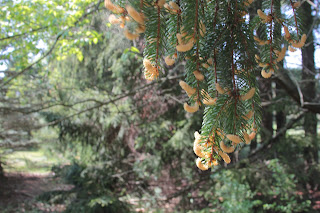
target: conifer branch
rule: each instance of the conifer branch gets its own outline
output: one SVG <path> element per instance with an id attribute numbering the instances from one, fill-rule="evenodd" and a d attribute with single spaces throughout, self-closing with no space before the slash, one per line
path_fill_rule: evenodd
<path id="1" fill-rule="evenodd" d="M 177 35 L 180 31 L 180 17 L 181 19 L 180 15 L 181 17 L 180 12 L 181 14 L 180 10 L 177 14 L 177 26 L 176 33 Z M 176 46 L 178 46 L 179 42 L 178 43 L 178 39 L 176 39 Z M 180 0 L 178 0 L 177 3 L 178 6 L 180 6 Z M 175 53 L 177 57 L 177 49 L 175 49 Z"/>
<path id="2" fill-rule="evenodd" d="M 237 118 L 237 105 L 238 97 L 236 84 L 235 77 L 234 57 L 234 39 L 233 28 L 233 24 L 231 24 L 230 26 L 229 24 L 231 36 L 231 66 L 232 72 L 233 90 L 233 96 L 235 100 L 234 107 L 235 118 Z M 234 124 L 233 125 L 234 129 L 234 133 L 236 133 L 236 120 L 234 120 Z M 238 15 L 234 14 L 234 19 L 233 19 L 235 22 L 236 23 L 237 16 Z M 230 9 L 230 5 L 229 8 L 227 9 Z M 236 4 L 237 6 L 237 3 Z"/>
<path id="3" fill-rule="evenodd" d="M 273 15 L 274 17 L 273 12 L 273 8 L 274 0 L 272 0 L 271 3 L 271 14 L 272 20 L 270 22 L 270 67 L 272 66 L 273 62 L 272 58 L 272 54 L 273 48 L 272 49 L 273 34 Z"/>
<path id="4" fill-rule="evenodd" d="M 214 54 L 213 58 L 214 62 L 214 66 L 215 80 L 216 85 L 218 83 L 217 72 L 217 62 L 216 53 L 216 49 L 213 50 Z M 218 98 L 219 94 L 218 91 L 216 91 L 216 95 Z"/>
<path id="5" fill-rule="evenodd" d="M 296 28 L 297 36 L 299 36 L 298 28 L 297 19 L 295 11 L 294 4 L 292 1 L 293 0 L 290 0 L 291 6 L 293 11 L 295 22 Z"/>
<path id="6" fill-rule="evenodd" d="M 162 53 L 162 30 L 165 29 L 165 34 L 170 36 L 170 40 L 168 48 L 169 55 L 166 56 L 165 61 L 168 66 L 174 65 L 178 52 L 185 52 L 187 61 L 185 68 L 186 76 L 185 81 L 180 81 L 180 86 L 188 95 L 193 106 L 184 103 L 184 109 L 190 113 L 195 113 L 201 106 L 206 105 L 201 132 L 196 134 L 195 145 L 201 140 L 201 147 L 194 152 L 198 155 L 197 163 L 198 169 L 205 170 L 212 166 L 213 162 L 222 158 L 226 163 L 230 163 L 230 157 L 226 154 L 234 150 L 238 144 L 243 142 L 247 144 L 254 138 L 261 120 L 260 103 L 257 96 L 256 80 L 253 76 L 254 65 L 253 58 L 250 54 L 254 47 L 247 41 L 253 37 L 248 35 L 250 27 L 243 17 L 247 13 L 248 7 L 253 1 L 222 1 L 218 0 L 206 2 L 202 0 L 186 1 L 180 5 L 180 1 L 171 1 L 167 4 L 161 0 L 155 0 L 156 13 L 152 4 L 147 4 L 143 12 L 147 21 L 146 29 L 147 46 L 145 50 L 145 68 L 151 71 L 159 66 L 159 58 Z M 260 23 L 266 25 L 266 36 L 268 40 L 264 41 L 257 37 L 253 38 L 261 45 L 269 45 L 262 48 L 263 57 L 255 57 L 257 62 L 263 69 L 261 73 L 264 78 L 272 77 L 276 63 L 283 59 L 286 49 L 277 50 L 277 36 L 274 31 L 275 21 L 283 25 L 283 21 L 277 18 L 273 10 L 274 0 L 269 0 L 266 5 L 271 3 L 271 13 L 267 15 L 259 9 L 257 12 L 260 18 Z M 290 38 L 290 32 L 286 29 L 286 40 L 299 48 L 303 46 L 306 36 L 302 36 L 299 42 Z M 169 12 L 169 16 L 161 16 L 160 10 L 162 6 Z M 209 93 L 213 88 L 217 93 L 215 98 L 210 97 Z M 213 15 L 212 26 L 207 26 L 207 36 L 205 36 L 206 24 L 210 23 Z M 203 75 L 204 70 L 209 69 L 213 64 L 213 70 Z M 231 147 L 223 143 L 227 139 L 232 143 Z M 168 26 L 161 26 L 164 17 Z M 249 135 L 247 131 L 251 127 L 253 132 Z M 155 65 L 147 60 L 155 60 Z M 226 116 L 222 116 L 222 112 L 226 112 Z M 174 56 L 171 56 L 175 47 Z M 277 60 L 272 58 L 277 55 Z M 150 76 L 149 80 L 155 80 Z M 213 49 L 213 53 L 208 49 Z"/>
<path id="7" fill-rule="evenodd" d="M 216 0 L 215 11 L 213 25 L 213 30 L 215 27 L 217 22 L 217 18 L 219 7 L 219 0 Z"/>
<path id="8" fill-rule="evenodd" d="M 198 23 L 198 2 L 199 0 L 194 1 L 196 2 L 195 12 L 195 16 L 194 31 L 194 36 L 193 36 L 196 41 L 198 38 L 198 31 L 197 27 Z"/>
<path id="9" fill-rule="evenodd" d="M 155 60 L 157 69 L 159 69 L 158 60 L 159 56 L 159 52 L 160 36 L 160 8 L 156 3 L 157 7 L 156 5 L 157 9 L 157 39 L 156 54 L 156 58 Z"/>

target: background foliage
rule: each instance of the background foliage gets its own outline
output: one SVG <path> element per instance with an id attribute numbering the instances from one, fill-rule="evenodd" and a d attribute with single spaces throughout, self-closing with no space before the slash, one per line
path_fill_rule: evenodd
<path id="1" fill-rule="evenodd" d="M 51 169 L 67 183 L 75 185 L 72 190 L 47 192 L 36 199 L 49 203 L 61 203 L 66 205 L 66 212 L 128 212 L 132 211 L 231 212 L 316 212 L 319 208 L 319 166 L 318 161 L 319 143 L 317 137 L 317 112 L 307 104 L 303 107 L 292 92 L 285 87 L 283 76 L 277 76 L 270 80 L 259 80 L 263 110 L 262 128 L 257 139 L 231 156 L 233 163 L 227 166 L 223 164 L 203 173 L 194 166 L 193 133 L 201 128 L 201 112 L 191 115 L 185 113 L 181 104 L 188 99 L 181 91 L 178 82 L 183 77 L 185 62 L 181 62 L 172 67 L 164 67 L 168 75 L 151 83 L 144 80 L 142 65 L 143 40 L 128 41 L 123 35 L 121 30 L 107 22 L 108 14 L 103 5 L 103 1 L 68 0 L 38 1 L 1 1 L 0 58 L 2 76 L 0 80 L 1 101 L 0 106 L 0 174 L 4 175 L 6 150 L 24 146 L 37 146 L 45 144 L 47 153 L 57 157 L 61 155 L 71 163 L 59 162 Z M 309 94 L 302 82 L 314 82 L 314 97 L 310 100 L 317 106 L 320 89 L 319 84 L 319 71 L 313 68 L 312 77 L 304 78 L 305 68 L 292 70 L 281 69 L 295 88 L 303 88 L 304 94 Z M 312 6 L 314 23 L 311 30 L 317 31 L 318 24 L 318 11 Z M 315 117 L 315 132 L 310 132 L 314 125 L 307 122 Z M 256 1 L 251 7 L 256 10 L 261 1 Z M 315 39 L 314 45 L 319 45 Z"/>

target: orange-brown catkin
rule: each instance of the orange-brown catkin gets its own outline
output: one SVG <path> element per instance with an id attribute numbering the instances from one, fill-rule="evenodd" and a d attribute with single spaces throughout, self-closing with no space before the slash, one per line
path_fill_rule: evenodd
<path id="1" fill-rule="evenodd" d="M 184 91 L 185 89 L 185 91 L 189 97 L 193 95 L 196 91 L 196 89 L 189 86 L 186 82 L 182 81 L 180 81 L 179 84 Z"/>
<path id="2" fill-rule="evenodd" d="M 240 137 L 236 135 L 229 134 L 225 136 L 231 141 L 237 144 L 243 141 L 241 139 Z"/>
<path id="3" fill-rule="evenodd" d="M 146 57 L 143 61 L 143 64 L 145 68 L 145 77 L 146 79 L 151 81 L 155 79 L 159 76 L 159 72 L 157 68 L 150 63 L 152 62 L 148 59 Z"/>
<path id="4" fill-rule="evenodd" d="M 193 72 L 193 73 L 195 77 L 198 81 L 203 81 L 204 79 L 204 75 L 199 71 L 197 70 Z"/>
<path id="5" fill-rule="evenodd" d="M 221 151 L 219 151 L 219 154 L 226 163 L 229 164 L 231 161 L 230 157 L 225 153 Z"/>
<path id="6" fill-rule="evenodd" d="M 166 2 L 166 0 L 158 0 L 157 4 L 159 7 L 163 7 Z"/>
<path id="7" fill-rule="evenodd" d="M 251 141 L 250 136 L 246 133 L 248 132 L 243 132 L 243 134 L 245 141 L 246 144 L 249 144 Z"/>
<path id="8" fill-rule="evenodd" d="M 175 10 L 180 10 L 180 8 L 175 2 L 171 1 L 170 0 L 169 5 Z"/>
<path id="9" fill-rule="evenodd" d="M 199 106 L 197 102 L 193 105 L 195 106 L 191 106 L 186 103 L 184 103 L 184 107 L 185 111 L 190 112 L 188 113 L 193 113 L 198 111 L 199 110 Z"/>
<path id="10" fill-rule="evenodd" d="M 242 117 L 246 120 L 252 119 L 250 118 L 253 116 L 254 112 L 252 110 L 250 111 L 244 116 Z"/>
<path id="11" fill-rule="evenodd" d="M 249 136 L 249 139 L 252 140 L 255 138 L 256 134 L 256 132 L 252 132 Z"/>
<path id="12" fill-rule="evenodd" d="M 208 170 L 208 166 L 207 165 L 202 163 L 201 160 L 201 158 L 197 158 L 196 163 L 197 167 L 201 170 L 203 171 Z"/>
<path id="13" fill-rule="evenodd" d="M 300 41 L 296 43 L 292 43 L 292 46 L 296 48 L 302 48 L 305 44 L 307 38 L 306 34 L 303 34 Z"/>
<path id="14" fill-rule="evenodd" d="M 242 101 L 251 99 L 255 93 L 255 88 L 251 88 L 246 94 L 240 97 L 240 98 Z"/>
<path id="15" fill-rule="evenodd" d="M 112 24 L 119 24 L 120 23 L 120 19 L 116 18 L 116 16 L 112 14 L 108 17 L 109 22 Z"/>
<path id="16" fill-rule="evenodd" d="M 182 52 L 186 52 L 192 49 L 193 45 L 194 45 L 193 40 L 190 40 L 188 43 L 184 44 L 180 44 L 176 46 L 177 51 Z"/>
<path id="17" fill-rule="evenodd" d="M 172 66 L 175 62 L 176 61 L 169 56 L 166 56 L 165 58 L 165 62 L 168 66 Z"/>
<path id="18" fill-rule="evenodd" d="M 226 91 L 221 87 L 219 83 L 216 83 L 215 88 L 216 86 L 216 90 L 217 90 L 219 94 L 224 94 Z"/>
<path id="19" fill-rule="evenodd" d="M 277 62 L 279 62 L 283 60 L 285 56 L 286 52 L 286 47 L 283 47 L 281 51 L 277 54 Z"/>
<path id="20" fill-rule="evenodd" d="M 296 49 L 291 46 L 289 46 L 288 49 L 290 52 L 294 52 L 298 49 Z"/>
<path id="21" fill-rule="evenodd" d="M 236 147 L 231 146 L 229 147 L 225 145 L 223 141 L 220 142 L 220 147 L 222 151 L 226 153 L 230 153 L 234 152 L 235 148 Z"/>
<path id="22" fill-rule="evenodd" d="M 127 5 L 126 8 L 129 15 L 137 22 L 142 25 L 144 25 L 144 22 L 145 18 L 143 14 L 138 12 L 132 7 L 129 5 Z"/>
<path id="23" fill-rule="evenodd" d="M 132 33 L 130 32 L 126 29 L 124 32 L 125 37 L 130 40 L 134 40 L 139 37 L 139 34 Z"/>
<path id="24" fill-rule="evenodd" d="M 266 72 L 266 71 L 264 68 L 261 72 L 262 77 L 266 78 L 270 78 L 272 76 L 272 72 Z"/>
<path id="25" fill-rule="evenodd" d="M 202 100 L 205 105 L 214 105 L 216 103 L 217 99 L 218 98 L 211 98 L 211 96 L 203 89 L 202 88 L 201 93 L 203 97 L 203 100 Z"/>
<path id="26" fill-rule="evenodd" d="M 289 30 L 287 26 L 283 26 L 285 34 L 284 38 L 288 41 L 290 40 L 291 36 Z"/>
<path id="27" fill-rule="evenodd" d="M 117 5 L 115 5 L 110 1 L 112 0 L 105 0 L 104 3 L 106 8 L 111 11 L 115 13 L 124 13 L 125 11 L 123 8 Z"/>

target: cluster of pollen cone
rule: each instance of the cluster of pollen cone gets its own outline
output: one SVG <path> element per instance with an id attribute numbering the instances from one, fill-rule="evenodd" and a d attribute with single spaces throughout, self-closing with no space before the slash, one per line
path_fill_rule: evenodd
<path id="1" fill-rule="evenodd" d="M 284 39 L 287 41 L 288 45 L 284 45 L 281 49 L 277 49 L 272 46 L 272 35 L 266 40 L 261 40 L 258 36 L 254 36 L 254 40 L 258 43 L 257 44 L 262 46 L 266 45 L 270 45 L 270 56 L 266 60 L 262 61 L 260 55 L 255 55 L 255 59 L 258 64 L 258 66 L 262 68 L 261 75 L 265 78 L 270 78 L 275 71 L 279 69 L 276 63 L 283 60 L 286 54 L 287 48 L 290 52 L 294 52 L 298 49 L 295 48 L 302 48 L 305 44 L 307 38 L 306 33 L 302 35 L 300 40 L 293 39 L 290 33 L 288 26 L 285 25 L 283 20 L 277 17 L 274 13 L 266 15 L 264 12 L 259 9 L 257 13 L 260 18 L 260 21 L 265 24 L 270 26 L 272 33 L 272 24 L 276 22 L 282 25 L 284 32 Z M 302 4 L 300 2 L 292 3 L 292 7 L 293 11 L 298 8 Z M 298 30 L 297 35 L 298 37 Z"/>
<path id="2" fill-rule="evenodd" d="M 256 136 L 257 129 L 252 128 L 252 132 L 249 133 L 245 131 L 242 132 L 242 139 L 239 135 L 227 134 L 221 129 L 217 128 L 215 132 L 212 132 L 209 137 L 203 137 L 196 131 L 194 135 L 195 139 L 193 148 L 194 152 L 198 157 L 196 164 L 198 168 L 202 170 L 206 170 L 213 166 L 218 165 L 218 159 L 222 159 L 225 163 L 229 164 L 231 160 L 228 154 L 234 152 L 237 145 L 241 143 L 249 144 Z M 206 91 L 202 90 L 201 92 L 203 98 L 201 102 L 196 102 L 192 107 L 186 103 L 184 104 L 184 108 L 187 112 L 192 113 L 198 111 L 199 107 L 202 103 L 206 105 L 214 105 L 219 97 L 212 98 Z M 180 85 L 182 89 L 186 92 L 189 97 L 195 95 L 197 89 L 190 87 L 185 81 L 180 81 Z M 250 99 L 254 96 L 255 92 L 255 88 L 251 88 L 246 94 L 239 96 L 239 101 L 246 101 Z M 216 91 L 221 95 L 230 95 L 231 92 L 226 89 L 221 87 L 218 82 L 216 84 Z M 247 121 L 251 119 L 254 114 L 252 110 L 242 117 Z M 220 140 L 215 140 L 218 136 Z M 225 145 L 228 143 L 229 145 Z"/>
<path id="3" fill-rule="evenodd" d="M 128 5 L 124 8 L 112 3 L 112 0 L 105 0 L 105 7 L 112 12 L 118 15 L 118 18 L 113 14 L 109 16 L 109 22 L 112 24 L 117 24 L 124 29 L 124 35 L 130 40 L 134 40 L 138 38 L 141 34 L 145 32 L 146 28 L 145 23 L 146 19 L 143 11 L 139 12 L 135 9 L 132 6 Z M 176 54 L 166 56 L 164 60 L 167 65 L 171 66 L 174 64 L 177 57 L 177 52 L 186 52 L 192 49 L 196 41 L 195 39 L 195 35 L 189 35 L 183 30 L 182 26 L 180 32 L 176 34 L 177 43 L 176 46 Z M 153 58 L 145 58 L 143 62 L 145 70 L 145 78 L 150 81 L 154 80 L 159 77 L 159 67 L 154 61 L 156 60 Z M 177 15 L 181 13 L 181 9 L 178 4 L 172 1 L 166 3 L 166 0 L 156 0 L 153 5 L 146 5 L 158 9 L 163 9 L 172 14 L 177 14 Z M 205 26 L 202 21 L 200 21 L 199 31 L 202 38 L 205 34 L 206 30 Z M 130 23 L 135 22 L 137 27 L 133 30 L 126 27 L 126 23 Z M 203 80 L 204 76 L 198 71 L 193 71 L 197 79 Z M 147 42 L 157 42 L 158 37 L 157 39 L 149 40 Z"/>
<path id="4" fill-rule="evenodd" d="M 204 72 L 210 67 L 216 67 L 216 59 L 211 57 L 201 58 L 199 51 L 200 40 L 206 36 L 207 30 L 204 22 L 200 19 L 196 18 L 192 33 L 188 32 L 184 29 L 184 23 L 178 22 L 177 32 L 171 36 L 177 41 L 168 45 L 173 45 L 174 52 L 169 55 L 160 56 L 158 51 L 161 38 L 160 35 L 160 11 L 164 11 L 179 18 L 183 13 L 179 5 L 175 1 L 156 0 L 152 3 L 140 0 L 140 11 L 129 5 L 121 7 L 111 2 L 111 0 L 105 0 L 105 7 L 115 14 L 109 15 L 109 22 L 118 25 L 124 29 L 124 34 L 128 39 L 133 40 L 146 31 L 146 23 L 149 18 L 143 12 L 146 7 L 156 9 L 158 16 L 158 20 L 157 37 L 147 37 L 145 41 L 149 44 L 156 44 L 155 54 L 151 57 L 146 57 L 143 61 L 145 78 L 148 80 L 156 80 L 159 76 L 159 58 L 163 57 L 165 63 L 169 66 L 174 65 L 177 59 L 185 52 L 189 53 L 185 60 L 193 60 L 196 64 L 196 68 L 191 71 L 193 74 L 198 86 L 192 87 L 183 81 L 179 82 L 180 86 L 187 94 L 192 104 L 184 103 L 184 109 L 189 113 L 195 113 L 203 106 L 211 107 L 216 105 L 220 97 L 227 97 L 235 102 L 235 109 L 237 103 L 244 103 L 253 107 L 239 116 L 243 121 L 241 129 L 232 134 L 225 132 L 221 126 L 217 125 L 213 126 L 209 135 L 202 135 L 197 132 L 194 135 L 195 139 L 193 148 L 194 152 L 198 157 L 196 161 L 197 167 L 202 170 L 207 170 L 211 167 L 218 165 L 219 160 L 229 164 L 231 160 L 228 154 L 234 152 L 240 143 L 249 144 L 256 136 L 257 130 L 255 122 L 254 103 L 252 99 L 257 92 L 255 87 L 250 88 L 238 88 L 235 84 L 235 75 L 246 72 L 249 77 L 248 71 L 238 70 L 232 66 L 233 80 L 234 88 L 223 88 L 220 84 L 216 74 L 216 80 L 211 87 L 214 91 L 210 93 L 204 89 L 199 89 L 199 83 L 206 82 Z M 293 39 L 287 26 L 284 25 L 283 21 L 272 12 L 267 15 L 259 9 L 257 12 L 260 18 L 261 23 L 265 24 L 270 27 L 271 32 L 267 40 L 261 40 L 258 36 L 254 36 L 254 40 L 260 45 L 270 45 L 270 57 L 261 57 L 255 54 L 255 59 L 258 65 L 263 68 L 260 74 L 265 78 L 269 78 L 278 68 L 277 63 L 283 60 L 286 53 L 287 47 L 279 48 L 275 48 L 273 44 L 272 24 L 276 22 L 280 23 L 283 27 L 285 33 L 284 37 L 288 44 L 289 51 L 294 51 L 298 48 L 303 47 L 307 37 L 303 34 L 300 41 Z M 237 11 L 240 15 L 239 22 L 244 23 L 245 19 L 242 17 L 248 13 L 245 11 Z M 254 0 L 243 0 L 244 8 L 247 8 Z M 292 3 L 293 10 L 299 7 L 300 3 Z M 197 7 L 204 1 L 195 0 Z M 234 59 L 232 58 L 232 65 L 234 65 Z M 209 95 L 216 93 L 215 97 Z M 128 24 L 136 28 L 128 27 Z M 214 49 L 214 55 L 216 55 L 216 49 Z M 197 13 L 194 17 L 198 17 Z M 207 3 L 212 2 L 208 0 Z"/>
<path id="5" fill-rule="evenodd" d="M 239 136 L 235 135 L 228 134 L 224 134 L 222 130 L 218 129 L 217 128 L 216 133 L 209 137 L 209 139 L 205 139 L 196 131 L 194 135 L 195 139 L 193 147 L 194 152 L 198 157 L 196 161 L 197 167 L 202 170 L 208 170 L 210 167 L 219 165 L 217 158 L 213 156 L 217 155 L 221 157 L 225 163 L 230 164 L 231 160 L 228 154 L 234 152 L 237 144 L 243 142 Z M 245 131 L 244 135 L 245 143 L 249 144 L 254 137 L 255 137 L 256 133 L 254 130 L 249 136 Z M 215 134 L 216 134 L 223 139 L 218 144 L 215 140 Z M 227 140 L 231 141 L 231 145 L 227 146 L 223 140 Z"/>

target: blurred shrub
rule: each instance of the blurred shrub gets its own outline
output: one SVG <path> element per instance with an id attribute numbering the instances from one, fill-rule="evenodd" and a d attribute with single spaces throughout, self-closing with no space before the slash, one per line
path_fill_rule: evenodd
<path id="1" fill-rule="evenodd" d="M 42 200 L 54 202 L 53 201 L 63 197 L 65 200 L 59 200 L 67 204 L 67 208 L 65 212 L 71 212 L 69 213 L 78 212 L 82 213 L 116 212 L 114 213 L 130 212 L 130 207 L 127 203 L 120 201 L 119 197 L 123 196 L 125 192 L 118 184 L 118 179 L 114 176 L 113 168 L 106 165 L 100 165 L 90 166 L 81 165 L 75 162 L 74 164 L 61 167 L 54 167 L 53 170 L 57 175 L 62 177 L 67 183 L 76 185 L 72 191 L 59 193 L 53 192 L 49 195 L 42 195 Z"/>
<path id="2" fill-rule="evenodd" d="M 207 208 L 203 210 L 204 212 L 214 209 L 220 212 L 283 212 L 287 213 L 292 212 L 310 212 L 310 206 L 311 202 L 299 193 L 296 178 L 294 174 L 289 173 L 285 165 L 277 159 L 274 159 L 262 162 L 251 165 L 247 165 L 246 168 L 240 168 L 225 170 L 221 170 L 211 175 L 211 180 L 207 182 L 207 186 L 202 186 L 200 194 L 204 196 L 209 203 Z"/>

